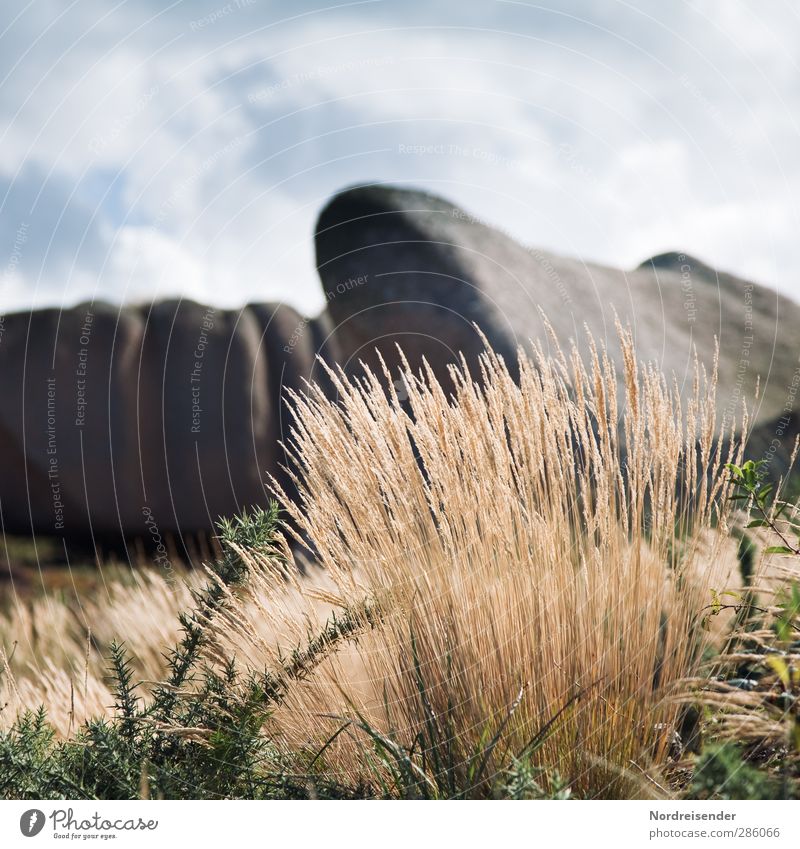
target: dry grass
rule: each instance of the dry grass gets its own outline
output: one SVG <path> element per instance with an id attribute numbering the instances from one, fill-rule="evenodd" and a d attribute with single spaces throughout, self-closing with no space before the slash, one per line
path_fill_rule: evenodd
<path id="1" fill-rule="evenodd" d="M 249 582 L 211 624 L 210 661 L 235 654 L 247 669 L 281 669 L 294 648 L 303 649 L 332 611 L 362 621 L 356 639 L 313 654 L 270 720 L 268 731 L 285 750 L 321 751 L 326 770 L 354 783 L 382 769 L 389 781 L 393 757 L 438 792 L 503 773 L 519 756 L 558 773 L 579 795 L 634 796 L 658 793 L 658 767 L 666 760 L 681 709 L 674 696 L 696 674 L 710 634 L 698 626 L 712 586 L 725 586 L 729 483 L 722 467 L 738 448 L 721 457 L 715 426 L 715 378 L 696 365 L 694 391 L 687 402 L 655 369 L 638 367 L 629 334 L 620 331 L 626 359 L 620 382 L 602 349 L 584 363 L 575 352 L 521 354 L 518 383 L 498 357 L 485 354 L 477 384 L 463 366 L 452 370 L 453 387 L 442 388 L 429 373 L 403 376 L 406 400 L 400 401 L 387 374 L 352 383 L 333 373 L 339 396 L 331 402 L 315 387 L 294 399 L 296 427 L 290 447 L 301 471 L 298 502 L 288 505 L 298 540 L 308 544 L 318 565 L 300 573 L 256 557 Z M 2 681 L 16 703 L 61 705 L 59 729 L 70 726 L 68 680 L 79 680 L 85 647 L 72 631 L 71 642 L 49 646 L 54 678 L 25 691 L 6 674 Z M 133 608 L 121 633 L 152 676 L 153 638 Z M 158 621 L 164 621 L 187 600 L 175 588 L 150 583 L 140 604 L 161 606 Z M 107 693 L 91 690 L 82 711 L 107 705 Z M 109 622 L 106 605 L 97 605 L 91 614 Z M 101 681 L 94 663 L 89 677 Z"/>
<path id="2" fill-rule="evenodd" d="M 697 625 L 724 536 L 709 531 L 716 522 L 725 526 L 727 485 L 714 444 L 714 382 L 698 366 L 693 397 L 685 406 L 654 369 L 638 370 L 629 336 L 622 334 L 627 356 L 622 399 L 610 361 L 599 351 L 586 366 L 577 357 L 522 357 L 519 385 L 498 358 L 487 354 L 482 364 L 482 389 L 462 369 L 454 369 L 451 396 L 429 375 L 405 375 L 406 406 L 372 374 L 357 386 L 334 374 L 339 397 L 330 402 L 317 390 L 295 399 L 297 426 L 291 450 L 302 470 L 299 501 L 289 511 L 325 572 L 324 593 L 297 581 L 292 612 L 282 623 L 282 649 L 304 642 L 302 606 L 321 603 L 352 612 L 367 603 L 381 611 L 381 627 L 367 628 L 355 647 L 327 658 L 304 683 L 292 688 L 274 723 L 289 747 L 319 748 L 346 719 L 354 723 L 325 753 L 331 769 L 353 778 L 369 773 L 374 741 L 365 728 L 424 754 L 428 772 L 443 762 L 465 772 L 502 726 L 504 744 L 491 751 L 486 775 L 503 770 L 561 708 L 570 705 L 534 757 L 566 777 L 580 793 L 631 794 L 631 772 L 642 793 L 641 772 L 665 760 L 679 710 L 670 699 L 678 683 L 696 672 L 706 636 Z M 249 607 L 260 597 L 266 616 L 282 608 L 283 587 L 263 575 L 252 594 L 215 625 L 221 644 L 268 666 L 278 661 L 274 644 L 254 635 Z"/>
<path id="3" fill-rule="evenodd" d="M 132 657 L 137 675 L 146 681 L 161 680 L 165 667 L 163 653 L 166 646 L 174 644 L 179 630 L 178 614 L 190 605 L 190 587 L 197 584 L 197 578 L 167 580 L 162 570 L 146 570 L 132 575 L 132 580 L 99 581 L 95 591 L 71 603 L 65 594 L 20 599 L 4 613 L 0 613 L 0 703 L 4 708 L 0 715 L 0 728 L 8 727 L 21 710 L 45 705 L 50 720 L 59 734 L 68 737 L 88 718 L 110 714 L 113 701 L 107 686 L 108 648 L 113 639 L 123 640 Z"/>

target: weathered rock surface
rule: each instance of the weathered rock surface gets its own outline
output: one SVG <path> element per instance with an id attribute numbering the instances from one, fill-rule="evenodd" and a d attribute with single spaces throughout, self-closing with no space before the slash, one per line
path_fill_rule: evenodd
<path id="1" fill-rule="evenodd" d="M 227 312 L 184 300 L 160 302 L 149 307 L 120 309 L 103 304 L 81 305 L 66 311 L 51 309 L 7 316 L 0 348 L 0 442 L 3 460 L 0 494 L 4 531 L 18 534 L 37 533 L 100 540 L 139 535 L 147 542 L 172 531 L 179 534 L 212 529 L 217 518 L 267 500 L 266 472 L 280 475 L 281 452 L 278 445 L 288 423 L 283 402 L 285 387 L 299 388 L 304 378 L 318 378 L 315 352 L 328 332 L 324 318 L 308 322 L 290 307 L 265 304 Z"/>
<path id="2" fill-rule="evenodd" d="M 777 457 L 776 467 L 784 463 L 796 433 L 796 394 L 800 380 L 800 306 L 772 290 L 713 268 L 681 253 L 661 254 L 628 271 L 562 257 L 523 245 L 444 200 L 422 192 L 378 185 L 349 189 L 335 197 L 321 213 L 316 240 L 318 264 L 341 354 L 352 370 L 359 358 L 375 366 L 377 347 L 389 362 L 396 362 L 396 341 L 416 360 L 425 355 L 440 371 L 457 350 L 474 356 L 482 346 L 471 325 L 477 322 L 495 349 L 513 363 L 516 347 L 532 338 L 546 340 L 540 309 L 545 313 L 563 344 L 574 338 L 585 348 L 585 327 L 619 360 L 614 317 L 633 327 L 639 358 L 654 362 L 688 392 L 691 388 L 694 352 L 711 369 L 716 339 L 720 340 L 718 405 L 722 415 L 741 421 L 741 402 L 747 399 L 757 427 L 753 443 L 763 455 Z M 760 379 L 760 400 L 754 403 L 756 380 Z"/>

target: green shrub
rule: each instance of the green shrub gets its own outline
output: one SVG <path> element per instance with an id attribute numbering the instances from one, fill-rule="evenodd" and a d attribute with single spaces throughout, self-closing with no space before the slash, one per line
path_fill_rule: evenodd
<path id="1" fill-rule="evenodd" d="M 744 759 L 739 748 L 732 743 L 710 746 L 699 758 L 687 797 L 691 799 L 755 800 L 779 798 L 778 782 L 764 769 L 753 766 Z"/>

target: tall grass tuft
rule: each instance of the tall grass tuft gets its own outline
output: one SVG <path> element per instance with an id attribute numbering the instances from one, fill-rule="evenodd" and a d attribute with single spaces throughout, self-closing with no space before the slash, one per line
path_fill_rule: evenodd
<path id="1" fill-rule="evenodd" d="M 658 768 L 667 758 L 682 718 L 674 696 L 683 680 L 695 675 L 709 637 L 700 620 L 723 536 L 712 529 L 727 525 L 730 486 L 723 465 L 739 456 L 730 435 L 715 433 L 715 376 L 695 363 L 694 385 L 687 401 L 655 368 L 638 366 L 630 334 L 620 329 L 625 372 L 617 376 L 607 354 L 593 345 L 588 362 L 558 349 L 520 354 L 518 382 L 494 353 L 484 354 L 476 382 L 464 363 L 451 369 L 452 387 L 441 386 L 427 367 L 418 375 L 405 368 L 400 398 L 388 372 L 352 382 L 331 370 L 338 397 L 331 401 L 317 387 L 292 398 L 296 426 L 287 448 L 297 466 L 297 501 L 288 502 L 296 540 L 324 570 L 321 588 L 297 579 L 288 608 L 282 582 L 258 570 L 249 595 L 214 621 L 219 642 L 258 663 L 283 664 L 287 645 L 302 645 L 321 603 L 350 616 L 368 609 L 361 626 L 316 662 L 314 670 L 288 687 L 272 719 L 273 732 L 291 748 L 309 748 L 335 776 L 357 780 L 378 773 L 383 793 L 411 796 L 491 795 L 503 780 L 518 781 L 520 773 L 549 776 L 582 797 L 659 794 Z M 260 603 L 271 612 L 277 644 L 254 632 L 252 611 Z"/>

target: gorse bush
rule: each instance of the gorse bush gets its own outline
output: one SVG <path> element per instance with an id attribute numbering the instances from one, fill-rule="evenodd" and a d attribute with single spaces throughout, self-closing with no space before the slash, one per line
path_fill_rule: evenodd
<path id="1" fill-rule="evenodd" d="M 706 627 L 709 586 L 728 586 L 736 549 L 727 542 L 735 484 L 724 464 L 742 465 L 741 450 L 729 434 L 716 433 L 715 378 L 696 366 L 693 391 L 683 399 L 654 368 L 638 366 L 629 334 L 621 332 L 625 371 L 618 376 L 601 349 L 584 362 L 575 351 L 521 354 L 515 378 L 498 356 L 485 353 L 475 382 L 464 364 L 451 370 L 452 386 L 442 387 L 428 370 L 402 375 L 407 397 L 398 399 L 388 373 L 353 382 L 332 371 L 337 397 L 333 402 L 315 387 L 292 400 L 295 428 L 287 448 L 298 471 L 294 502 L 276 488 L 292 522 L 280 528 L 274 509 L 227 522 L 221 530 L 224 553 L 207 587 L 195 591 L 157 684 L 137 683 L 137 663 L 122 640 L 110 646 L 106 710 L 54 736 L 31 688 L 20 698 L 0 744 L 0 767 L 6 795 L 235 797 L 358 796 L 437 798 L 639 797 L 666 794 L 662 768 L 673 760 L 685 721 L 686 681 L 697 679 L 717 635 Z M 296 562 L 302 547 L 308 550 L 301 570 Z"/>
<path id="2" fill-rule="evenodd" d="M 212 582 L 203 590 L 194 592 L 191 612 L 180 614 L 181 638 L 166 658 L 168 673 L 145 701 L 123 644 L 112 643 L 109 650 L 109 688 L 114 700 L 112 717 L 90 719 L 68 741 L 56 741 L 43 709 L 24 712 L 0 740 L 0 795 L 16 798 L 98 797 L 123 799 L 154 795 L 158 797 L 256 796 L 257 764 L 268 742 L 260 735 L 267 700 L 255 675 L 239 675 L 232 660 L 222 671 L 201 666 L 201 655 L 208 625 L 224 601 L 227 592 L 246 576 L 246 565 L 237 557 L 236 548 L 246 543 L 256 551 L 268 553 L 275 532 L 277 513 L 275 507 L 223 524 L 221 536 L 225 549 Z"/>

